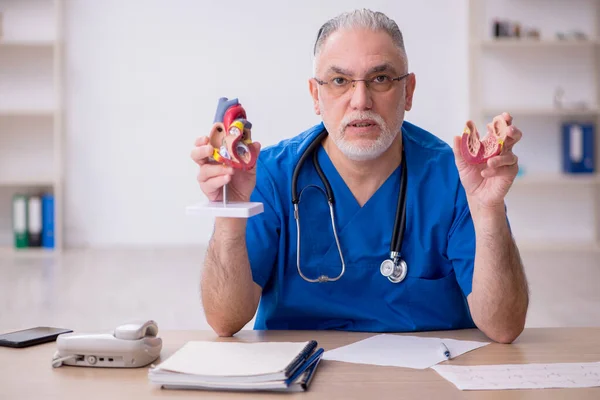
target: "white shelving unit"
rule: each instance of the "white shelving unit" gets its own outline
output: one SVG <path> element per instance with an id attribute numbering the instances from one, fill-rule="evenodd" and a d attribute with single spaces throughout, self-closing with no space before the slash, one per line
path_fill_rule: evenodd
<path id="1" fill-rule="evenodd" d="M 521 202 L 531 201 L 532 196 L 541 196 L 534 200 L 543 207 L 549 193 L 567 197 L 571 194 L 581 196 L 590 195 L 591 215 L 587 219 L 593 223 L 592 237 L 585 241 L 580 238 L 557 237 L 563 227 L 557 223 L 548 237 L 520 238 L 519 233 L 515 234 L 519 247 L 524 250 L 546 252 L 559 251 L 600 252 L 600 125 L 600 0 L 569 0 L 549 2 L 534 0 L 514 2 L 503 0 L 469 0 L 469 115 L 485 135 L 485 125 L 495 116 L 508 110 L 518 124 L 525 119 L 530 130 L 524 131 L 530 142 L 551 143 L 559 146 L 560 124 L 568 120 L 595 123 L 595 174 L 565 174 L 558 168 L 543 172 L 537 171 L 518 176 L 510 196 L 529 196 Z M 584 93 L 588 104 L 586 108 L 568 109 L 555 107 L 551 93 L 570 78 L 575 88 L 566 93 L 572 97 Z M 519 23 L 521 28 L 536 27 L 540 33 L 539 38 L 524 37 L 496 38 L 493 34 L 494 18 Z M 514 64 L 522 67 L 513 75 L 523 84 L 515 89 L 512 82 L 494 82 Z M 556 33 L 569 30 L 586 31 L 587 39 L 558 40 Z M 537 154 L 540 165 L 547 165 L 550 158 L 555 166 L 560 165 L 559 151 L 549 154 Z M 569 200 L 562 200 L 565 212 L 588 212 L 570 209 Z M 552 219 L 554 214 L 536 220 L 530 224 L 542 223 Z M 546 130 L 551 122 L 556 123 L 556 131 Z M 490 99 L 509 99 L 490 104 Z M 515 151 L 518 155 L 522 148 L 520 143 Z M 523 188 L 525 192 L 514 193 Z"/>
<path id="2" fill-rule="evenodd" d="M 63 78 L 62 74 L 63 46 L 62 20 L 63 0 L 0 0 L 0 12 L 2 20 L 0 35 L 0 256 L 45 256 L 59 254 L 62 248 L 62 189 L 63 185 L 62 162 L 63 118 Z M 32 248 L 14 249 L 12 223 L 12 197 L 15 193 L 40 194 L 45 192 L 54 194 L 54 229 L 55 249 Z"/>

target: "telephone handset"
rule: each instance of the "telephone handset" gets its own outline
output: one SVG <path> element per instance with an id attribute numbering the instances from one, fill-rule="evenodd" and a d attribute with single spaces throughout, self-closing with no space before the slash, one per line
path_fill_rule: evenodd
<path id="1" fill-rule="evenodd" d="M 118 326 L 113 332 L 103 333 L 71 333 L 60 335 L 57 339 L 57 350 L 53 357 L 52 366 L 56 368 L 62 365 L 92 367 L 134 368 L 146 366 L 159 358 L 162 347 L 162 339 L 158 337 L 158 327 L 155 321 L 149 320 L 148 321 L 132 322 Z"/>

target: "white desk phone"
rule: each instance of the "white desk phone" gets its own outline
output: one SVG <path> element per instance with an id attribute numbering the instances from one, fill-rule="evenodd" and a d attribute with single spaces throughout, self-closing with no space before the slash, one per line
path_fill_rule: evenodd
<path id="1" fill-rule="evenodd" d="M 52 366 L 56 368 L 63 365 L 93 367 L 134 368 L 145 366 L 156 360 L 160 355 L 162 347 L 162 339 L 158 337 L 158 326 L 153 320 L 137 322 L 132 322 L 117 327 L 113 332 L 101 333 L 68 333 L 57 336 L 57 350 L 52 359 Z"/>

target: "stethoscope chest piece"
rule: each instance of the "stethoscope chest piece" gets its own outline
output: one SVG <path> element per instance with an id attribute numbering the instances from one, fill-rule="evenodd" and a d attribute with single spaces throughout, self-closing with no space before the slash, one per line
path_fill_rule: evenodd
<path id="1" fill-rule="evenodd" d="M 391 282 L 396 283 L 402 282 L 405 278 L 407 273 L 407 264 L 403 259 L 399 259 L 397 263 L 390 259 L 387 259 L 382 262 L 380 267 L 380 271 L 382 275 L 387 277 Z"/>

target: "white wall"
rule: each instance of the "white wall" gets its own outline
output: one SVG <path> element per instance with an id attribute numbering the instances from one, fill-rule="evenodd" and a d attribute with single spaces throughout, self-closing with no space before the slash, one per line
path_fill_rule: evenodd
<path id="1" fill-rule="evenodd" d="M 404 33 L 412 71 L 418 75 L 414 109 L 406 118 L 447 139 L 461 130 L 467 113 L 467 26 L 466 1 L 431 0 L 422 2 L 408 1 L 322 1 L 283 2 L 274 0 L 211 2 L 192 0 L 72 0 L 66 2 L 66 178 L 65 219 L 66 245 L 76 246 L 188 244 L 206 242 L 212 229 L 212 219 L 185 216 L 185 205 L 204 200 L 195 180 L 197 170 L 189 157 L 195 137 L 208 133 L 219 96 L 239 97 L 253 124 L 253 138 L 266 145 L 299 133 L 319 121 L 313 113 L 307 85 L 311 72 L 311 51 L 317 30 L 325 20 L 343 11 L 366 6 L 383 11 L 396 20 Z"/>
<path id="2" fill-rule="evenodd" d="M 361 1 L 312 0 L 294 3 L 271 0 L 216 2 L 189 0 L 69 0 L 66 5 L 66 168 L 65 229 L 67 246 L 194 244 L 208 241 L 213 219 L 185 216 L 184 206 L 204 200 L 195 180 L 197 169 L 189 157 L 195 137 L 208 133 L 219 96 L 239 97 L 254 125 L 253 136 L 265 146 L 299 133 L 319 121 L 313 110 L 306 83 L 311 74 L 311 51 L 317 30 L 325 20 L 341 12 L 366 5 Z M 468 114 L 468 5 L 466 0 L 390 1 L 369 1 L 368 7 L 386 12 L 403 30 L 412 71 L 418 76 L 415 103 L 407 118 L 448 141 L 462 129 L 465 120 L 476 117 Z M 508 104 L 517 107 L 551 106 L 554 87 L 562 85 L 571 100 L 593 100 L 593 62 L 586 49 L 541 49 L 533 52 L 488 50 L 481 62 L 485 75 L 483 83 L 485 108 Z M 512 226 L 518 239 L 593 239 L 594 229 L 592 187 L 543 185 L 531 187 L 514 187 L 507 199 Z M 557 0 L 487 0 L 482 35 L 489 34 L 493 17 L 505 17 L 541 29 L 543 38 L 551 38 L 557 30 L 579 29 L 594 35 L 594 0 L 574 0 L 568 4 Z M 515 122 L 526 134 L 516 150 L 525 173 L 560 172 L 560 119 L 539 117 L 516 118 Z"/>

